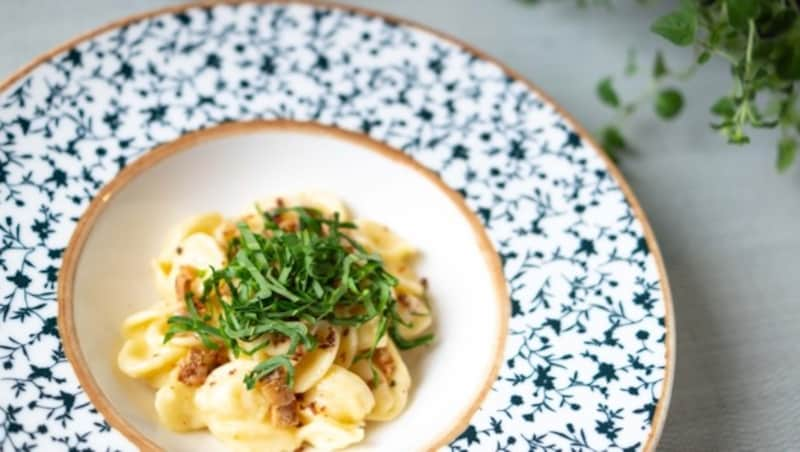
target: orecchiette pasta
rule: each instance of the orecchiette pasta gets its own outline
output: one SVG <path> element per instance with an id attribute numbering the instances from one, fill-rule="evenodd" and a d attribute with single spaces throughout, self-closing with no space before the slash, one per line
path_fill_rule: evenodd
<path id="1" fill-rule="evenodd" d="M 299 429 L 298 434 L 301 439 L 315 448 L 322 450 L 331 450 L 340 449 L 361 441 L 364 437 L 364 427 L 359 425 L 347 424 L 342 423 L 330 418 L 321 416 L 315 418 Z"/>
<path id="2" fill-rule="evenodd" d="M 241 383 L 241 377 L 257 363 L 249 360 L 240 359 L 231 361 L 216 368 L 208 376 L 206 380 L 198 389 L 194 399 L 197 408 L 203 418 L 208 422 L 213 420 L 219 423 L 226 420 L 234 420 L 246 418 L 256 420 L 265 418 L 269 409 L 268 400 L 258 391 L 249 390 Z"/>
<path id="3" fill-rule="evenodd" d="M 160 422 L 173 431 L 189 431 L 203 428 L 206 424 L 195 403 L 196 388 L 188 386 L 177 379 L 177 368 L 171 372 L 167 382 L 157 390 L 155 397 L 155 406 Z"/>
<path id="4" fill-rule="evenodd" d="M 398 310 L 399 317 L 405 322 L 398 325 L 398 333 L 405 339 L 414 339 L 423 335 L 431 327 L 432 319 L 430 309 L 425 300 L 418 296 L 399 291 L 397 296 L 398 302 Z"/>
<path id="5" fill-rule="evenodd" d="M 298 434 L 296 429 L 283 428 L 275 426 L 262 420 L 242 419 L 221 420 L 213 419 L 208 422 L 208 428 L 210 432 L 228 446 L 232 452 L 261 452 L 265 451 L 286 452 L 294 452 L 302 445 L 303 439 Z"/>
<path id="6" fill-rule="evenodd" d="M 349 290 L 353 300 L 359 300 L 373 288 L 333 278 L 330 289 L 309 285 L 307 293 L 321 298 L 315 301 L 293 295 L 284 288 L 294 276 L 289 270 L 263 275 L 255 271 L 298 258 L 277 253 L 278 262 L 271 263 L 257 254 L 242 255 L 258 243 L 254 235 L 267 238 L 297 233 L 297 244 L 309 243 L 304 228 L 311 214 L 331 219 L 332 223 L 319 222 L 312 230 L 323 237 L 340 223 L 352 220 L 342 201 L 325 194 L 303 193 L 260 200 L 240 218 L 226 219 L 215 213 L 201 215 L 184 222 L 169 235 L 165 248 L 153 264 L 159 303 L 128 317 L 121 326 L 124 343 L 118 354 L 118 367 L 130 377 L 142 379 L 156 389 L 154 403 L 159 420 L 168 429 L 179 432 L 206 429 L 233 451 L 293 451 L 305 445 L 320 450 L 340 449 L 364 440 L 367 421 L 388 421 L 400 415 L 408 401 L 411 378 L 397 347 L 425 337 L 433 320 L 424 282 L 415 275 L 413 266 L 418 251 L 383 225 L 360 219 L 339 243 L 346 254 L 356 249 L 378 255 L 392 283 L 372 300 L 390 300 L 391 317 L 374 316 L 374 302 L 335 304 Z M 240 320 L 231 320 L 232 299 L 240 296 L 267 300 L 277 290 L 297 312 L 274 326 L 268 322 L 254 328 L 232 331 Z M 334 271 L 351 272 L 354 258 L 335 260 L 341 269 L 315 263 L 312 258 L 330 250 L 324 247 L 304 255 L 306 260 L 296 264 L 312 275 L 327 275 Z M 311 322 L 303 307 L 308 302 L 319 302 L 341 322 L 322 320 Z M 234 262 L 241 266 L 242 272 L 215 273 Z M 242 284 L 241 279 L 253 276 L 253 285 Z M 258 378 L 246 384 L 248 376 L 260 371 Z M 264 372 L 265 363 L 277 363 Z M 267 303 L 258 309 L 272 309 Z M 300 205 L 308 211 L 291 208 Z"/>
<path id="7" fill-rule="evenodd" d="M 373 319 L 360 326 L 356 329 L 357 343 L 357 351 L 368 349 L 374 344 L 378 326 L 378 319 Z M 383 336 L 378 340 L 377 347 L 380 348 L 385 347 L 389 339 L 387 336 Z"/>
<path id="8" fill-rule="evenodd" d="M 351 327 L 346 327 L 341 329 L 340 336 L 340 343 L 339 348 L 335 362 L 337 365 L 348 368 L 352 365 L 359 350 L 359 338 L 357 328 Z"/>
<path id="9" fill-rule="evenodd" d="M 398 416 L 406 406 L 411 383 L 410 375 L 397 349 L 393 343 L 389 342 L 385 348 L 379 349 L 377 354 L 373 358 L 374 363 L 377 367 L 377 382 L 373 381 L 372 391 L 375 402 L 373 409 L 366 417 L 367 420 L 378 421 L 388 421 Z M 353 371 L 367 381 L 373 378 L 373 370 L 371 364 L 365 361 L 359 361 L 353 367 Z"/>
<path id="10" fill-rule="evenodd" d="M 165 344 L 163 339 L 167 329 L 167 318 L 168 314 L 164 309 L 152 308 L 132 315 L 123 324 L 123 334 L 126 340 L 118 355 L 118 366 L 123 372 L 132 377 L 146 379 L 153 387 L 160 387 L 177 363 L 187 352 L 186 348 L 174 343 Z"/>
<path id="11" fill-rule="evenodd" d="M 295 367 L 295 375 L 294 390 L 299 393 L 305 392 L 310 389 L 322 379 L 333 364 L 336 358 L 339 346 L 339 337 L 336 331 L 333 327 L 326 327 L 321 332 L 321 336 L 322 346 L 304 354 L 299 360 Z"/>
<path id="12" fill-rule="evenodd" d="M 374 397 L 367 383 L 356 374 L 346 368 L 336 365 L 332 365 L 325 376 L 312 388 L 304 394 L 303 402 L 308 405 L 313 405 L 315 411 L 320 411 L 327 417 L 343 423 L 354 424 L 360 424 L 372 410 L 375 404 Z"/>
<path id="13" fill-rule="evenodd" d="M 417 256 L 418 252 L 414 247 L 391 231 L 388 227 L 372 221 L 365 220 L 361 220 L 356 223 L 358 228 L 354 236 L 358 240 L 368 249 L 381 255 L 387 268 L 394 274 L 405 274 L 411 271 L 410 267 Z"/>

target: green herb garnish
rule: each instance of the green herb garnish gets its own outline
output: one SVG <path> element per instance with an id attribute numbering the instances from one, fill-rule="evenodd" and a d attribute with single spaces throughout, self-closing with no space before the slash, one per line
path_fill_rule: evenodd
<path id="1" fill-rule="evenodd" d="M 262 213 L 265 224 L 265 234 L 257 234 L 244 223 L 237 224 L 239 235 L 228 243 L 229 264 L 220 269 L 210 268 L 199 302 L 205 305 L 214 297 L 221 306 L 216 317 L 198 312 L 194 302 L 187 296 L 187 314 L 169 317 L 165 343 L 178 333 L 193 332 L 207 348 L 229 347 L 236 357 L 242 354 L 251 355 L 277 338 L 290 340 L 288 352 L 260 362 L 243 380 L 249 390 L 260 379 L 280 368 L 284 369 L 289 387 L 293 384 L 294 368 L 290 358 L 301 345 L 308 352 L 318 345 L 311 329 L 320 322 L 336 325 L 357 327 L 378 317 L 378 328 L 371 348 L 359 355 L 359 359 L 371 359 L 381 338 L 388 332 L 399 348 L 406 349 L 430 342 L 433 337 L 429 335 L 410 341 L 401 337 L 396 327 L 405 324 L 399 316 L 393 290 L 399 281 L 386 270 L 379 256 L 369 253 L 345 232 L 355 228 L 354 224 L 340 221 L 338 213 L 327 219 L 317 210 L 305 207 L 279 208 Z M 277 221 L 284 214 L 297 215 L 297 227 L 290 231 L 282 230 Z"/>

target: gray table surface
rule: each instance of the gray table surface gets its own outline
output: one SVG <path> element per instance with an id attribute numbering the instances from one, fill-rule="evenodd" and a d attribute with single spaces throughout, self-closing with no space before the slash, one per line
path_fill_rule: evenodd
<path id="1" fill-rule="evenodd" d="M 782 177 L 775 174 L 773 137 L 760 135 L 749 148 L 730 148 L 708 128 L 708 105 L 728 89 L 727 69 L 721 64 L 711 64 L 686 86 L 688 104 L 684 115 L 666 127 L 647 113 L 631 124 L 629 136 L 642 150 L 624 160 L 621 167 L 647 213 L 663 252 L 673 291 L 678 329 L 678 358 L 672 403 L 659 449 L 667 451 L 800 450 L 800 359 L 795 352 L 800 334 L 800 295 L 797 291 L 800 233 L 800 165 Z M 608 112 L 594 100 L 593 89 L 598 78 L 621 70 L 627 48 L 634 44 L 642 55 L 651 55 L 655 47 L 669 47 L 648 32 L 648 24 L 662 6 L 644 8 L 622 0 L 615 12 L 600 8 L 578 11 L 571 0 L 555 1 L 533 7 L 511 0 L 358 0 L 349 2 L 413 19 L 456 36 L 499 58 L 541 87 L 592 131 L 608 120 Z M 0 79 L 46 50 L 77 34 L 128 14 L 180 2 L 167 0 L 3 0 L 0 16 Z M 686 61 L 682 52 L 668 49 L 669 60 Z"/>

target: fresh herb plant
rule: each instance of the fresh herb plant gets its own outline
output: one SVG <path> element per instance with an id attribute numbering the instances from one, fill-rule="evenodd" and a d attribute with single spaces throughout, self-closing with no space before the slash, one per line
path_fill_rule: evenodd
<path id="1" fill-rule="evenodd" d="M 398 325 L 406 325 L 398 314 L 393 289 L 399 281 L 384 268 L 379 256 L 368 252 L 346 233 L 356 226 L 339 220 L 338 214 L 326 219 L 319 211 L 305 207 L 275 208 L 263 214 L 267 234 L 256 234 L 244 222 L 237 225 L 239 234 L 228 246 L 229 263 L 221 269 L 212 268 L 204 282 L 203 293 L 198 302 L 205 306 L 212 298 L 217 300 L 221 310 L 214 316 L 208 308 L 198 310 L 189 293 L 186 300 L 187 315 L 171 316 L 165 342 L 180 333 L 194 332 L 207 348 L 227 347 L 237 356 L 241 354 L 251 355 L 270 344 L 276 338 L 290 341 L 287 353 L 271 357 L 259 363 L 243 380 L 249 389 L 260 379 L 282 367 L 285 371 L 288 385 L 293 386 L 294 368 L 290 358 L 301 345 L 307 352 L 318 346 L 312 328 L 321 322 L 336 325 L 357 327 L 377 318 L 377 330 L 371 348 L 356 358 L 371 360 L 379 340 L 388 333 L 400 349 L 408 349 L 430 342 L 433 337 L 428 335 L 409 341 L 398 334 Z M 298 216 L 297 231 L 283 231 L 275 219 L 288 212 Z M 373 378 L 377 375 L 373 366 Z"/>
<path id="2" fill-rule="evenodd" d="M 709 124 L 731 144 L 742 145 L 750 142 L 749 131 L 754 128 L 774 129 L 777 141 L 777 167 L 780 172 L 788 169 L 797 158 L 800 135 L 800 106 L 798 100 L 800 82 L 800 0 L 683 0 L 675 10 L 653 21 L 650 30 L 676 46 L 692 49 L 694 53 L 693 63 L 683 70 L 673 70 L 667 65 L 662 52 L 655 53 L 650 74 L 651 84 L 640 95 L 623 98 L 616 90 L 612 78 L 605 78 L 597 84 L 596 91 L 600 101 L 615 110 L 615 118 L 599 132 L 602 145 L 614 159 L 629 146 L 623 135 L 624 124 L 629 117 L 649 106 L 661 118 L 668 120 L 675 118 L 683 110 L 685 99 L 676 85 L 692 76 L 712 58 L 721 58 L 729 64 L 732 80 L 730 87 L 709 109 L 713 119 Z M 632 77 L 637 71 L 634 57 L 630 54 L 624 73 Z M 611 5 L 611 0 L 576 0 L 578 5 L 597 4 Z"/>

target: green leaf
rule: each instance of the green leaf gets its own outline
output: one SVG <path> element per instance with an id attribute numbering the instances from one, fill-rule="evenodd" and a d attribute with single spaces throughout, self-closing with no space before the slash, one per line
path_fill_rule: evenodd
<path id="1" fill-rule="evenodd" d="M 711 108 L 711 112 L 715 115 L 723 117 L 731 117 L 735 114 L 736 106 L 733 99 L 729 97 L 722 97 L 713 104 Z"/>
<path id="2" fill-rule="evenodd" d="M 728 130 L 723 129 L 724 134 L 728 137 L 728 141 L 730 144 L 743 145 L 750 143 L 749 135 L 748 137 L 741 128 L 734 127 Z"/>
<path id="3" fill-rule="evenodd" d="M 294 367 L 289 358 L 285 356 L 279 355 L 270 358 L 260 363 L 252 369 L 249 373 L 245 375 L 244 380 L 245 384 L 248 389 L 252 389 L 257 381 L 281 367 L 285 370 L 286 378 L 286 385 L 291 388 L 294 382 Z"/>
<path id="4" fill-rule="evenodd" d="M 728 30 L 727 24 L 717 23 L 709 29 L 707 40 L 708 42 L 708 47 L 715 48 L 719 47 L 722 40 L 723 30 Z"/>
<path id="5" fill-rule="evenodd" d="M 659 18 L 651 25 L 651 31 L 663 37 L 678 46 L 686 46 L 691 45 L 694 41 L 697 28 L 697 18 L 696 13 L 692 10 L 686 9 L 682 9 L 670 13 Z"/>
<path id="6" fill-rule="evenodd" d="M 757 18 L 759 10 L 758 0 L 725 0 L 725 5 L 727 9 L 728 17 L 728 22 L 734 27 L 742 30 L 748 28 L 748 21 Z"/>
<path id="7" fill-rule="evenodd" d="M 726 120 L 719 123 L 711 123 L 710 126 L 713 130 L 718 130 L 722 132 L 726 136 L 728 135 L 728 131 L 734 127 L 734 124 L 732 120 Z"/>
<path id="8" fill-rule="evenodd" d="M 251 278 L 253 278 L 260 288 L 258 295 L 263 298 L 267 298 L 271 296 L 273 288 L 267 280 L 264 275 L 263 276 L 257 267 L 253 264 L 244 250 L 240 250 L 236 256 L 236 260 L 249 274 Z"/>
<path id="9" fill-rule="evenodd" d="M 778 144 L 778 153 L 777 162 L 776 162 L 778 171 L 783 172 L 787 170 L 792 165 L 796 158 L 798 150 L 797 143 L 795 140 L 789 137 L 784 137 Z"/>
<path id="10" fill-rule="evenodd" d="M 656 54 L 653 66 L 653 78 L 658 79 L 665 75 L 669 72 L 664 59 L 663 54 L 660 50 Z"/>
<path id="11" fill-rule="evenodd" d="M 762 39 L 774 39 L 790 31 L 795 24 L 798 14 L 794 11 L 787 9 L 778 12 L 774 15 L 762 13 L 756 23 L 758 34 Z"/>
<path id="12" fill-rule="evenodd" d="M 788 80 L 800 80 L 800 44 L 792 45 L 788 45 L 780 49 L 779 53 L 776 59 L 776 72 L 781 79 Z"/>
<path id="13" fill-rule="evenodd" d="M 658 115 L 664 119 L 672 119 L 680 113 L 683 107 L 684 102 L 682 94 L 676 89 L 672 88 L 668 88 L 660 91 L 656 97 L 655 102 L 655 110 Z"/>
<path id="14" fill-rule="evenodd" d="M 698 55 L 697 60 L 697 64 L 702 65 L 709 61 L 712 55 L 709 51 L 704 51 Z"/>
<path id="15" fill-rule="evenodd" d="M 611 78 L 608 77 L 601 80 L 598 84 L 596 88 L 596 92 L 600 100 L 605 104 L 617 108 L 620 104 L 619 98 L 613 86 Z"/>
<path id="16" fill-rule="evenodd" d="M 428 344 L 432 342 L 434 338 L 434 336 L 430 334 L 424 335 L 414 339 L 406 339 L 400 334 L 397 325 L 393 324 L 389 331 L 392 339 L 395 344 L 401 350 L 407 350 L 415 348 L 419 346 Z"/>
<path id="17" fill-rule="evenodd" d="M 627 146 L 623 136 L 620 131 L 616 126 L 607 126 L 600 132 L 601 144 L 605 151 L 614 156 L 618 151 L 622 150 Z"/>

